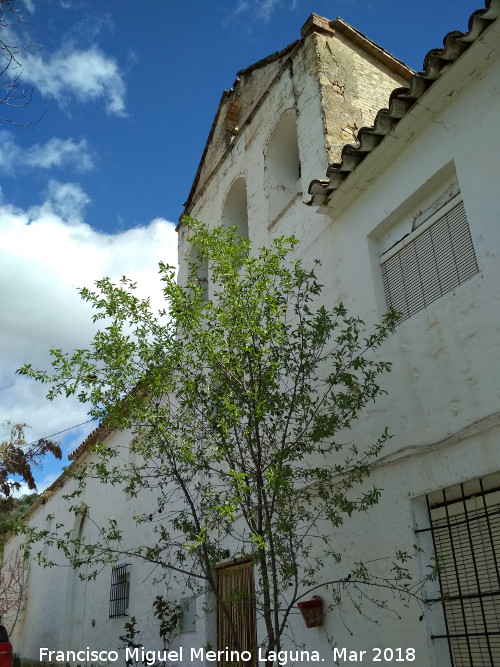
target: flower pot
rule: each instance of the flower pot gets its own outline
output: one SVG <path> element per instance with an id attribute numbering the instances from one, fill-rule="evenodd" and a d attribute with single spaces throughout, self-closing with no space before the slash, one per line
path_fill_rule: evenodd
<path id="1" fill-rule="evenodd" d="M 309 628 L 322 626 L 323 622 L 323 599 L 315 594 L 311 600 L 300 602 L 299 601 L 298 606 L 304 619 L 307 628 Z"/>

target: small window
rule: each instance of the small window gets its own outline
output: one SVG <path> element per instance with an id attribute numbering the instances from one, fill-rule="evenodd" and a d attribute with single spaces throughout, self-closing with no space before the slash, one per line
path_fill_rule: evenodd
<path id="1" fill-rule="evenodd" d="M 417 531 L 417 533 L 431 533 L 439 570 L 440 596 L 428 598 L 429 608 L 434 604 L 442 603 L 445 622 L 445 632 L 431 635 L 434 642 L 447 642 L 453 667 L 490 667 L 500 664 L 500 491 L 498 475 L 483 479 L 477 479 L 429 494 L 427 500 L 429 527 Z"/>
<path id="2" fill-rule="evenodd" d="M 129 597 L 130 577 L 129 564 L 123 564 L 112 567 L 112 571 L 110 593 L 109 614 L 109 618 L 114 618 L 123 617 L 128 615 Z"/>
<path id="3" fill-rule="evenodd" d="M 456 203 L 455 199 L 447 208 L 447 212 L 432 217 L 382 255 L 381 262 L 382 277 L 387 305 L 402 313 L 402 320 L 407 319 L 479 272 L 463 201 Z"/>

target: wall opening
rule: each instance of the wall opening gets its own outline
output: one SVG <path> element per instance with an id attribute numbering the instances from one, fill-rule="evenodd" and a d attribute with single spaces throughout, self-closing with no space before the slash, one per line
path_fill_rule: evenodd
<path id="1" fill-rule="evenodd" d="M 267 147 L 265 163 L 266 164 L 269 201 L 269 216 L 272 221 L 286 207 L 301 189 L 300 179 L 301 175 L 301 168 L 298 144 L 296 118 L 295 113 L 287 113 L 278 123 L 274 129 Z"/>
<path id="2" fill-rule="evenodd" d="M 238 178 L 231 187 L 225 201 L 222 216 L 222 223 L 224 227 L 237 227 L 238 233 L 241 237 L 248 238 L 248 216 L 247 193 L 246 184 L 244 178 Z"/>

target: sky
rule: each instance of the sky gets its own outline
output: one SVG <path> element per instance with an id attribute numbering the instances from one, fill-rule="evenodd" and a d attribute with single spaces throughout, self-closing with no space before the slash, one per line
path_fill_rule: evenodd
<path id="1" fill-rule="evenodd" d="M 64 454 L 62 464 L 48 459 L 35 474 L 40 491 L 57 478 L 71 453 L 96 425 L 88 422 L 87 409 L 75 400 L 46 401 L 46 389 L 14 373 L 25 361 L 47 370 L 51 346 L 67 351 L 88 345 L 93 332 L 90 308 L 80 300 L 77 290 L 104 276 L 116 279 L 125 274 L 138 282 L 142 294 L 161 308 L 158 261 L 176 264 L 176 225 L 186 200 L 223 90 L 232 87 L 237 72 L 300 38 L 300 29 L 312 12 L 332 19 L 339 16 L 414 69 L 421 70 L 425 53 L 440 46 L 447 31 L 466 30 L 471 12 L 484 6 L 482 0 L 198 0 L 187 2 L 172 0 L 106 0 L 17 0 L 24 22 L 0 28 L 0 37 L 16 45 L 34 44 L 19 54 L 21 84 L 33 92 L 30 104 L 17 112 L 0 105 L 0 114 L 17 123 L 0 122 L 0 422 L 28 423 L 28 441 L 50 436 L 61 442 Z"/>

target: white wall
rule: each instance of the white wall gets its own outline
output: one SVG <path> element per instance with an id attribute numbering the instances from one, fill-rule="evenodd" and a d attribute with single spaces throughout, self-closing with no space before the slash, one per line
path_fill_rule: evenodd
<path id="1" fill-rule="evenodd" d="M 370 483 L 384 490 L 380 503 L 368 515 L 351 519 L 337 536 L 344 548 L 346 563 L 389 555 L 398 549 L 411 551 L 416 540 L 415 527 L 426 493 L 471 479 L 486 476 L 500 470 L 498 387 L 500 372 L 500 227 L 498 223 L 500 192 L 498 186 L 500 139 L 498 131 L 500 76 L 496 28 L 489 32 L 490 46 L 474 45 L 462 59 L 481 59 L 480 76 L 472 63 L 467 77 L 461 64 L 433 85 L 434 99 L 444 98 L 451 89 L 447 107 L 439 102 L 440 111 L 414 117 L 418 132 L 411 128 L 413 111 L 409 111 L 408 135 L 397 143 L 390 137 L 373 152 L 365 180 L 348 203 L 337 207 L 337 195 L 317 213 L 303 205 L 298 197 L 280 218 L 269 220 L 263 162 L 267 138 L 275 121 L 274 109 L 289 109 L 293 98 L 290 82 L 284 77 L 254 119 L 261 130 L 245 152 L 236 153 L 216 186 L 221 193 L 236 172 L 245 174 L 248 186 L 250 239 L 261 246 L 275 236 L 293 233 L 301 240 L 299 251 L 306 261 L 322 260 L 319 281 L 327 286 L 322 296 L 330 306 L 342 300 L 351 312 L 372 325 L 386 310 L 379 261 L 380 254 L 411 228 L 413 216 L 440 195 L 453 180 L 457 179 L 462 193 L 479 268 L 478 274 L 399 325 L 396 334 L 385 343 L 378 356 L 393 361 L 393 372 L 382 380 L 388 395 L 368 409 L 348 437 L 355 442 L 370 443 L 388 426 L 392 436 L 371 476 Z M 421 611 L 415 604 L 408 609 L 396 602 L 401 621 L 391 614 L 379 615 L 375 608 L 368 613 L 377 624 L 348 610 L 327 616 L 325 626 L 340 646 L 367 650 L 370 657 L 372 647 L 415 647 L 418 666 L 448 665 L 442 642 L 430 641 L 430 625 L 442 622 L 435 614 L 419 622 Z M 322 177 L 308 159 L 321 141 L 322 128 L 312 122 L 301 124 L 307 113 L 302 111 L 298 95 L 299 152 L 304 169 L 304 188 L 311 176 Z M 313 646 L 328 655 L 325 632 L 321 629 L 305 630 L 299 618 L 294 626 L 295 645 Z M 194 216 L 217 225 L 218 196 L 214 188 L 196 204 Z M 357 188 L 356 172 L 343 185 L 345 190 Z M 415 581 L 423 575 L 417 561 L 411 566 Z M 343 576 L 344 568 L 325 572 L 325 576 Z M 384 151 L 392 153 L 389 163 L 383 161 Z M 429 96 L 419 102 L 425 108 Z"/>
<path id="2" fill-rule="evenodd" d="M 109 618 L 109 607 L 111 576 L 111 565 L 104 566 L 93 581 L 80 581 L 79 572 L 69 567 L 63 556 L 55 546 L 43 548 L 43 555 L 59 565 L 43 568 L 32 561 L 25 610 L 11 637 L 15 652 L 26 658 L 38 661 L 40 647 L 46 647 L 52 650 L 81 650 L 89 646 L 92 650 L 118 650 L 122 643 L 118 637 L 124 634 L 124 624 L 135 615 L 138 629 L 142 631 L 141 640 L 147 649 L 162 650 L 157 621 L 153 615 L 152 602 L 157 595 L 162 595 L 171 602 L 177 603 L 191 593 L 170 580 L 162 580 L 161 572 L 137 559 L 121 557 L 117 564 L 130 563 L 130 587 L 128 617 Z M 61 534 L 71 529 L 73 537 L 79 536 L 80 521 L 69 509 L 71 504 L 87 505 L 89 509 L 80 534 L 91 542 L 97 540 L 97 526 L 106 526 L 108 518 L 115 518 L 120 529 L 125 528 L 121 545 L 123 549 L 154 543 L 153 523 L 138 524 L 132 519 L 133 515 L 152 512 L 155 508 L 155 500 L 150 493 L 133 498 L 117 486 L 104 485 L 89 479 L 84 492 L 78 499 L 64 500 L 63 495 L 70 494 L 75 488 L 76 481 L 70 480 L 30 516 L 30 524 L 38 529 L 49 528 L 48 516 L 55 515 L 50 525 L 53 530 L 58 522 L 63 525 Z M 182 642 L 183 646 L 203 646 L 207 641 L 204 625 L 197 620 L 195 633 L 181 633 L 172 648 Z M 126 460 L 129 455 L 130 434 L 126 431 L 111 434 L 105 441 L 107 446 L 113 448 Z M 20 536 L 10 540 L 6 546 L 6 553 L 12 553 L 23 544 Z M 125 653 L 121 652 L 118 664 L 123 665 Z M 200 598 L 196 604 L 200 614 L 202 602 Z"/>

